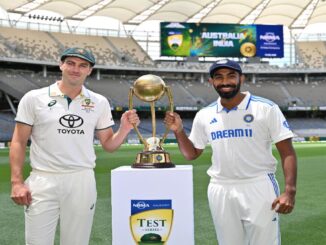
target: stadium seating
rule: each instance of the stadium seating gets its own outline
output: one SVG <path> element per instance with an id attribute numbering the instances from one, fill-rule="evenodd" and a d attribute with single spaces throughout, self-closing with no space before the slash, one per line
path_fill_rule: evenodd
<path id="1" fill-rule="evenodd" d="M 45 32 L 37 31 L 22 29 L 16 29 L 12 28 L 0 27 L 1 39 L 1 44 L 6 47 L 4 51 L 4 56 L 11 58 L 21 58 L 34 60 L 45 61 L 54 61 L 58 60 L 58 44 Z"/>
<path id="2" fill-rule="evenodd" d="M 114 47 L 115 47 L 120 57 L 120 60 L 122 64 L 126 64 L 127 63 L 135 65 L 140 64 L 148 66 L 148 65 L 152 66 L 154 64 L 153 62 L 149 57 L 140 47 L 137 43 L 136 41 L 131 38 L 111 37 L 106 37 L 106 40 Z"/>
<path id="3" fill-rule="evenodd" d="M 100 93 L 109 99 L 109 100 L 113 106 L 120 106 L 120 107 L 129 105 L 128 104 L 128 99 L 129 89 L 131 85 L 126 81 L 122 79 L 118 79 L 113 77 L 103 77 L 103 79 L 99 80 L 99 81 L 93 78 L 88 79 L 86 83 L 86 86 L 92 90 L 96 92 Z"/>
<path id="4" fill-rule="evenodd" d="M 0 86 L 3 91 L 15 97 L 20 99 L 25 93 L 31 90 L 39 88 L 39 86 L 38 86 L 29 80 L 24 78 L 19 72 L 15 72 L 8 70 L 2 70 L 1 68 L 0 73 Z"/>
<path id="5" fill-rule="evenodd" d="M 130 65 L 137 66 L 153 66 L 154 64 L 150 57 L 146 54 L 137 42 L 132 37 L 109 37 L 78 35 L 73 35 L 66 33 L 50 32 L 46 32 L 22 29 L 17 29 L 4 27 L 0 27 L 0 58 L 14 58 L 18 59 L 44 61 L 55 63 L 57 63 L 62 52 L 66 47 L 83 47 L 92 50 L 97 60 L 97 64 L 102 65 L 113 65 L 126 66 Z"/>
<path id="6" fill-rule="evenodd" d="M 297 48 L 299 57 L 301 61 L 306 67 L 317 68 L 322 68 L 326 67 L 326 58 L 325 60 L 326 54 L 326 42 L 324 41 L 299 41 L 295 44 L 297 44 Z"/>
<path id="7" fill-rule="evenodd" d="M 307 84 L 300 82 L 284 83 L 284 85 L 287 89 L 291 95 L 296 105 L 301 106 L 325 106 L 326 104 L 326 100 L 325 96 L 326 86 L 325 80 L 322 82 L 315 81 Z"/>
<path id="8" fill-rule="evenodd" d="M 313 79 L 308 84 L 298 79 L 292 78 L 271 78 L 258 78 L 255 84 L 248 80 L 242 86 L 242 91 L 250 91 L 252 94 L 270 99 L 282 107 L 293 106 L 326 106 L 326 100 L 324 97 L 324 91 L 326 91 L 326 77 L 321 77 L 318 79 Z M 208 105 L 217 99 L 217 93 L 207 81 L 206 77 L 202 83 L 196 77 L 191 79 L 187 78 L 172 78 L 163 76 L 166 85 L 171 87 L 173 94 L 174 102 L 176 106 L 196 107 L 200 108 Z M 0 72 L 0 83 L 4 84 L 8 93 L 19 98 L 26 92 L 35 88 L 47 86 L 60 78 L 62 74 L 54 72 L 49 72 L 45 78 L 41 72 L 37 73 L 26 70 L 22 70 L 2 69 Z M 107 75 L 103 74 L 99 80 L 92 75 L 86 82 L 86 86 L 93 90 L 102 94 L 108 98 L 114 106 L 118 106 L 123 107 L 128 106 L 128 99 L 129 89 L 133 86 L 133 82 L 139 77 L 132 75 Z M 149 106 L 149 104 L 141 101 L 134 97 L 134 106 Z M 168 102 L 165 95 L 162 99 L 156 102 L 156 106 L 165 106 Z M 20 86 L 23 81 L 25 86 Z"/>
<path id="9" fill-rule="evenodd" d="M 110 46 L 103 37 L 95 36 L 73 35 L 66 33 L 51 33 L 54 39 L 55 39 L 62 45 L 62 49 L 69 47 L 83 47 L 92 50 L 96 59 L 98 64 L 106 65 L 110 65 L 117 64 L 119 59 L 118 54 L 114 53 L 113 49 Z"/>
<path id="10" fill-rule="evenodd" d="M 14 116 L 12 113 L 8 113 L 0 112 L 0 142 L 6 142 L 10 141 L 12 136 L 15 124 L 14 120 Z"/>
<path id="11" fill-rule="evenodd" d="M 288 119 L 289 124 L 292 129 L 297 136 L 301 137 L 318 136 L 318 137 L 326 135 L 326 121 L 325 119 L 317 118 L 290 118 L 292 119 Z"/>
<path id="12" fill-rule="evenodd" d="M 254 84 L 248 81 L 244 83 L 242 87 L 242 91 L 248 91 L 252 94 L 262 97 L 266 98 L 276 103 L 281 106 L 285 106 L 289 103 L 287 103 L 288 99 L 286 91 L 285 91 L 283 83 L 281 82 L 270 80 L 265 80 L 261 81 L 262 80 L 258 81 Z"/>
<path id="13" fill-rule="evenodd" d="M 182 110 L 197 110 L 208 105 L 216 100 L 217 96 L 216 92 L 208 82 L 208 70 L 211 62 L 191 60 L 185 60 L 153 61 L 149 56 L 132 37 L 124 37 L 75 35 L 66 33 L 35 31 L 31 30 L 0 27 L 0 61 L 5 65 L 0 70 L 0 90 L 18 100 L 28 91 L 51 84 L 60 78 L 61 74 L 56 70 L 60 54 L 64 48 L 74 46 L 81 46 L 92 50 L 97 60 L 97 64 L 91 77 L 87 79 L 85 85 L 93 91 L 103 94 L 110 102 L 114 110 L 121 111 L 129 106 L 128 95 L 134 81 L 143 74 L 152 73 L 161 76 L 167 85 L 171 88 L 173 93 L 174 105 Z M 265 61 L 254 63 L 243 61 L 241 65 L 247 78 L 242 87 L 242 91 L 249 91 L 253 94 L 270 99 L 283 108 L 300 106 L 314 109 L 319 106 L 326 107 L 326 101 L 324 94 L 326 90 L 326 76 L 323 70 L 326 66 L 326 43 L 322 41 L 307 42 L 297 41 L 296 46 L 297 54 L 300 59 L 297 66 L 289 66 L 282 68 L 269 64 Z M 290 120 L 290 125 L 298 135 L 326 135 L 325 128 L 325 119 L 311 118 L 306 120 Z M 144 134 L 149 136 L 151 132 L 151 122 L 150 118 L 145 118 L 139 127 Z M 145 111 L 149 111 L 149 103 L 142 102 L 133 95 L 133 106 Z M 165 128 L 161 118 L 157 118 L 158 122 L 157 134 L 164 134 Z M 165 96 L 154 104 L 158 107 L 168 106 L 168 98 Z M 192 119 L 187 116 L 184 120 L 186 132 L 190 132 Z M 44 64 L 49 68 L 46 72 L 42 69 Z M 119 118 L 115 118 L 116 123 L 118 127 Z M 137 137 L 133 131 L 131 137 Z M 308 69 L 304 74 L 301 69 Z M 169 137 L 174 138 L 173 134 L 169 133 Z M 4 138 L 9 135 L 0 135 Z M 308 73 L 311 71 L 319 73 Z"/>

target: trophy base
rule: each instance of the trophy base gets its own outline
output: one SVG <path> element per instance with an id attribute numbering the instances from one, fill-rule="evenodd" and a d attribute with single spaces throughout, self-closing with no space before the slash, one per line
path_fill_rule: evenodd
<path id="1" fill-rule="evenodd" d="M 137 154 L 136 161 L 132 166 L 134 168 L 172 168 L 176 166 L 171 162 L 169 153 L 168 153 L 164 151 L 146 151 Z"/>

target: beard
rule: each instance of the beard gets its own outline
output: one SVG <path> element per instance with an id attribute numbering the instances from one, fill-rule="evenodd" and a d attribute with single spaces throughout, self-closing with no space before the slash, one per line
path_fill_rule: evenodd
<path id="1" fill-rule="evenodd" d="M 218 93 L 220 97 L 226 99 L 230 99 L 236 96 L 240 90 L 241 85 L 240 81 L 236 84 L 238 85 L 221 85 L 216 87 L 214 86 L 215 89 L 217 93 Z M 232 88 L 234 89 L 228 92 L 223 92 L 221 89 L 224 88 Z"/>

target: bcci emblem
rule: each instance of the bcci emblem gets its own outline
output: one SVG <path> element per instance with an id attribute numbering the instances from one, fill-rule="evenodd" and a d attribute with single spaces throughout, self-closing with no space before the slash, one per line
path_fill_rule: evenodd
<path id="1" fill-rule="evenodd" d="M 172 228 L 173 218 L 172 200 L 131 200 L 131 207 L 130 226 L 132 235 L 134 240 L 137 245 L 163 245 L 167 242 Z"/>
<path id="2" fill-rule="evenodd" d="M 254 120 L 254 118 L 252 114 L 248 114 L 246 115 L 245 115 L 243 119 L 244 119 L 245 122 L 250 123 Z"/>
<path id="3" fill-rule="evenodd" d="M 182 32 L 176 31 L 169 31 L 168 34 L 167 41 L 169 46 L 172 50 L 176 50 L 181 46 L 183 41 L 183 37 Z"/>

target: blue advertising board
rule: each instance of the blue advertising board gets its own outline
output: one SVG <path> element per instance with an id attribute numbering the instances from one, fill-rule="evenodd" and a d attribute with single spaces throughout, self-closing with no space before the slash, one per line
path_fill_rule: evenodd
<path id="1" fill-rule="evenodd" d="M 284 57 L 283 31 L 283 26 L 281 25 L 258 25 L 256 26 L 257 36 L 257 43 L 256 41 L 257 48 L 257 52 L 256 56 L 261 57 L 276 58 Z"/>

